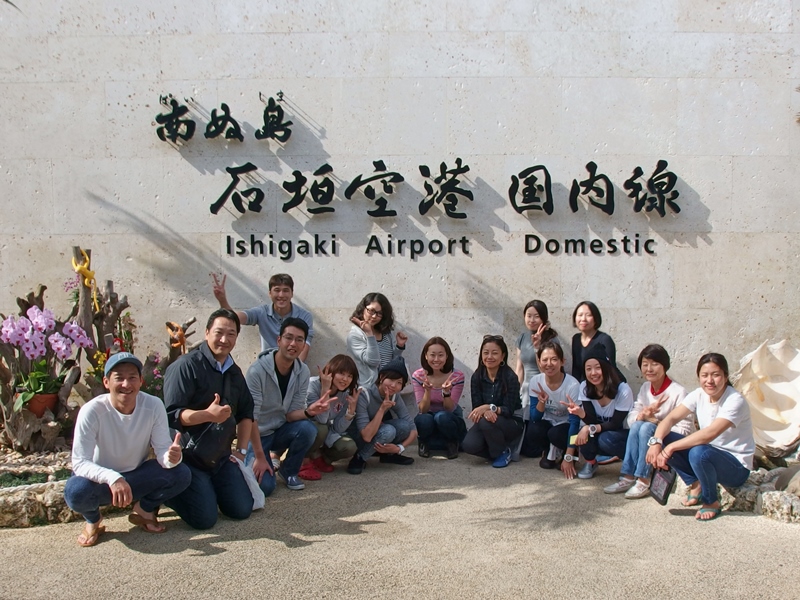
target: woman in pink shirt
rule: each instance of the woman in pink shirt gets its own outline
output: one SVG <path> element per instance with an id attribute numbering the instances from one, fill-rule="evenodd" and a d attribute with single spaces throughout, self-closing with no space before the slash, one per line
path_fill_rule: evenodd
<path id="1" fill-rule="evenodd" d="M 462 372 L 454 369 L 454 356 L 447 342 L 442 337 L 433 337 L 427 341 L 423 348 L 420 360 L 422 367 L 412 374 L 412 380 L 419 412 L 415 419 L 415 424 L 419 435 L 418 440 L 419 456 L 429 458 L 431 449 L 446 449 L 448 459 L 457 458 L 460 444 L 466 434 L 466 426 L 459 400 L 463 390 L 465 378 Z"/>

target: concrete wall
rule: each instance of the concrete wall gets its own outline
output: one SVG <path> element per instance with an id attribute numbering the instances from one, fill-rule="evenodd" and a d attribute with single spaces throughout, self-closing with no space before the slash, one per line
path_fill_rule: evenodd
<path id="1" fill-rule="evenodd" d="M 70 276 L 71 246 L 91 247 L 98 276 L 129 296 L 140 331 L 139 353 L 164 346 L 163 321 L 205 317 L 215 306 L 208 273 L 226 272 L 231 303 L 244 309 L 266 299 L 266 280 L 275 272 L 290 272 L 296 280 L 296 301 L 315 314 L 317 335 L 309 361 L 314 366 L 343 350 L 350 312 L 367 291 L 382 291 L 393 301 L 400 325 L 411 335 L 407 359 L 416 369 L 420 347 L 430 335 L 442 335 L 452 343 L 461 367 L 475 368 L 480 338 L 491 331 L 513 339 L 523 328 L 522 305 L 536 297 L 550 305 L 553 326 L 569 339 L 571 309 L 584 298 L 601 307 L 604 329 L 616 339 L 621 367 L 636 383 L 636 355 L 646 342 L 662 342 L 673 355 L 673 375 L 688 387 L 694 385 L 694 364 L 703 351 L 723 351 L 733 363 L 765 339 L 795 338 L 800 218 L 797 213 L 798 148 L 800 2 L 738 0 L 722 3 L 679 0 L 574 2 L 349 0 L 175 3 L 100 0 L 18 1 L 0 5 L 0 108 L 4 143 L 0 148 L 0 312 L 13 312 L 14 298 L 41 281 L 49 286 L 48 304 L 63 313 L 68 305 L 60 284 Z M 416 209 L 425 192 L 418 165 L 453 164 L 458 156 L 471 168 L 462 181 L 475 200 L 458 202 L 469 218 L 452 220 L 437 205 L 424 217 Z M 661 158 L 678 177 L 680 214 L 634 213 L 622 185 L 638 164 L 648 177 Z M 336 234 L 338 256 L 280 258 L 226 255 L 226 236 L 250 237 L 294 240 Z M 296 168 L 307 176 L 326 161 L 335 169 L 335 214 L 309 216 L 308 203 L 285 214 L 279 208 L 290 198 L 280 186 Z M 525 234 L 557 240 L 635 237 L 654 240 L 655 255 L 525 254 Z M 506 197 L 511 175 L 533 164 L 547 165 L 553 181 L 554 215 L 516 213 Z M 374 206 L 359 194 L 345 200 L 344 188 L 379 159 L 406 178 L 389 201 L 400 215 L 376 220 L 365 215 Z M 251 161 L 259 167 L 255 181 L 266 194 L 263 212 L 240 215 L 229 203 L 215 216 L 208 209 L 231 181 L 225 169 Z M 425 239 L 470 239 L 469 255 L 367 256 L 364 249 L 372 236 Z M 163 111 L 158 96 L 191 97 L 198 130 L 180 149 L 158 140 L 154 118 Z M 567 205 L 572 179 L 584 180 L 589 160 L 616 185 L 616 211 L 611 217 L 583 202 L 575 215 Z M 273 96 L 281 89 L 294 134 L 285 145 L 253 139 L 265 106 L 258 95 Z M 203 138 L 208 112 L 226 102 L 244 129 L 245 143 Z M 258 332 L 246 328 L 236 355 L 245 367 L 258 351 Z"/>

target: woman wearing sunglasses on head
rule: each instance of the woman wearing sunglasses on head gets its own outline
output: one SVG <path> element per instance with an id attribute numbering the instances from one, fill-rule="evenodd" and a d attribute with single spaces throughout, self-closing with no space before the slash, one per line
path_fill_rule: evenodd
<path id="1" fill-rule="evenodd" d="M 353 324 L 347 338 L 347 352 L 355 360 L 359 375 L 359 384 L 366 389 L 377 380 L 379 370 L 394 358 L 402 355 L 409 337 L 401 331 L 393 332 L 394 322 L 392 306 L 386 297 L 379 293 L 369 293 L 359 302 L 350 319 Z"/>

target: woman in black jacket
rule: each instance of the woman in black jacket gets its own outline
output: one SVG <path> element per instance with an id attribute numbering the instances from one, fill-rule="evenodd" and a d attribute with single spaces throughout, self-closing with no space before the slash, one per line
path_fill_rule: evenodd
<path id="1" fill-rule="evenodd" d="M 508 348 L 501 335 L 486 335 L 481 343 L 479 365 L 471 379 L 471 393 L 473 409 L 468 417 L 474 424 L 468 432 L 462 444 L 464 452 L 491 459 L 494 467 L 499 468 L 507 466 L 511 459 L 510 445 L 522 434 L 522 418 L 515 413 L 521 409 L 520 390 L 519 380 L 514 370 L 507 365 Z"/>

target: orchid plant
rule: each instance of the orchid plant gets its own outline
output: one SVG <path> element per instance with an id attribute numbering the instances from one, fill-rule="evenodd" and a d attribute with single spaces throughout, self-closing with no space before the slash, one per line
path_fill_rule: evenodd
<path id="1" fill-rule="evenodd" d="M 72 357 L 74 348 L 90 348 L 94 345 L 83 329 L 73 322 L 64 323 L 59 333 L 54 315 L 47 307 L 43 310 L 34 305 L 27 311 L 26 316 L 16 317 L 12 315 L 4 319 L 0 328 L 0 341 L 14 348 L 9 367 L 14 375 L 14 384 L 19 393 L 13 407 L 14 411 L 19 411 L 36 394 L 58 393 L 61 388 L 70 369 L 76 364 Z"/>

